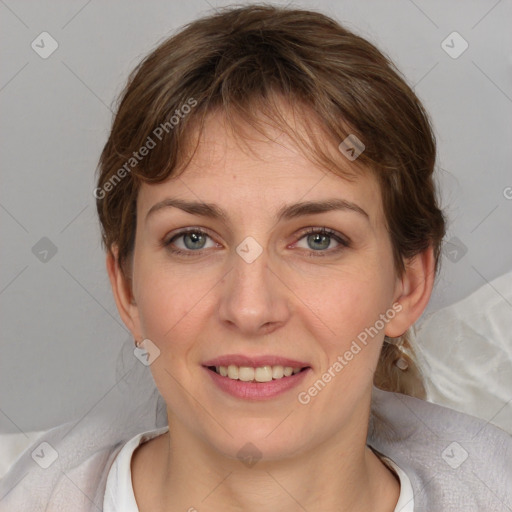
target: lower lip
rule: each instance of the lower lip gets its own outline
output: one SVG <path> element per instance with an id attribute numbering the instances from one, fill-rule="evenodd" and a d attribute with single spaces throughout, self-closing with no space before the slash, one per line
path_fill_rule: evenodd
<path id="1" fill-rule="evenodd" d="M 263 400 L 275 397 L 282 394 L 299 385 L 304 379 L 310 368 L 308 368 L 296 374 L 267 382 L 262 383 L 254 382 L 245 382 L 240 380 L 236 380 L 224 377 L 205 367 L 203 367 L 210 376 L 214 383 L 223 391 L 237 398 L 252 400 Z"/>

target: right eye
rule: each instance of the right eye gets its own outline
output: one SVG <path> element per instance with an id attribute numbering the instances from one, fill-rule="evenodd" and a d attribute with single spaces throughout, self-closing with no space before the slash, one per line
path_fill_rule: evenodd
<path id="1" fill-rule="evenodd" d="M 172 236 L 169 240 L 163 241 L 162 245 L 168 249 L 171 253 L 180 255 L 193 256 L 205 249 L 206 240 L 211 238 L 206 232 L 198 228 L 188 228 L 183 230 L 182 230 Z M 180 248 L 179 244 L 177 249 L 173 247 L 178 239 L 182 239 Z"/>

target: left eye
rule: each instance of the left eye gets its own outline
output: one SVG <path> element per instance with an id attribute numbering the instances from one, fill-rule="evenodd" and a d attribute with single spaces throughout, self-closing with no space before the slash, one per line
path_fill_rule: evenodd
<path id="1" fill-rule="evenodd" d="M 335 252 L 349 246 L 348 242 L 341 237 L 337 232 L 327 228 L 311 228 L 302 235 L 299 241 L 305 239 L 308 246 L 306 249 L 311 249 L 315 252 Z M 324 251 L 330 247 L 329 246 L 334 238 L 338 245 L 331 250 L 333 251 Z"/>

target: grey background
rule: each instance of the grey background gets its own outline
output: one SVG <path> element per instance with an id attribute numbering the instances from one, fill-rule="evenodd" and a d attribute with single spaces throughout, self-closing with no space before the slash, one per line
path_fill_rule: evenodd
<path id="1" fill-rule="evenodd" d="M 117 313 L 108 282 L 94 206 L 94 171 L 111 123 L 111 108 L 130 71 L 155 45 L 185 23 L 229 2 L 190 0 L 185 3 L 170 1 L 0 1 L 0 54 L 1 162 L 0 217 L 2 238 L 0 276 L 0 432 L 14 432 L 45 429 L 89 412 L 116 384 L 116 361 L 123 345 L 132 340 Z M 377 44 L 396 62 L 431 114 L 439 144 L 439 180 L 442 190 L 442 201 L 449 218 L 448 241 L 454 237 L 458 248 L 443 255 L 442 271 L 426 314 L 456 301 L 512 268 L 511 220 L 512 216 L 512 187 L 511 159 L 512 63 L 510 59 L 512 7 L 511 1 L 327 1 L 295 1 L 295 5 L 321 10 Z M 30 45 L 43 30 L 50 33 L 60 46 L 48 59 L 42 59 Z M 454 60 L 442 49 L 441 42 L 455 30 L 470 44 L 464 53 Z M 41 262 L 41 238 L 47 237 L 58 251 Z"/>

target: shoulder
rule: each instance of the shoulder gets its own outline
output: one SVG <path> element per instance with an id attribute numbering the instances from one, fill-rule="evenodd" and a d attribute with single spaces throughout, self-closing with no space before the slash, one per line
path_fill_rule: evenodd
<path id="1" fill-rule="evenodd" d="M 512 435 L 484 420 L 435 404 L 397 393 L 385 392 L 374 387 L 368 437 L 368 443 L 393 460 L 407 473 L 415 490 L 415 504 L 418 497 L 418 510 L 461 510 L 468 506 L 472 510 L 500 511 L 512 506 Z"/>

